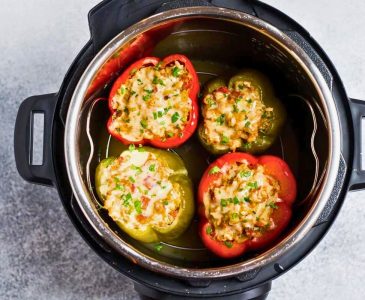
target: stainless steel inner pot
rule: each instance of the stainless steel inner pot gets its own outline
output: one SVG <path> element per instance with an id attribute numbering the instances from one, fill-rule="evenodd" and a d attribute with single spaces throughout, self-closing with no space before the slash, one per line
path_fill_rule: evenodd
<path id="1" fill-rule="evenodd" d="M 324 78 L 311 60 L 297 44 L 275 27 L 259 19 L 244 13 L 218 7 L 190 7 L 163 12 L 143 20 L 123 31 L 111 41 L 97 54 L 80 79 L 72 97 L 68 112 L 65 133 L 65 155 L 68 174 L 74 194 L 84 214 L 97 233 L 118 252 L 141 266 L 160 273 L 181 278 L 222 278 L 234 276 L 269 263 L 283 255 L 307 234 L 318 218 L 330 196 L 339 167 L 340 151 L 336 145 L 341 144 L 339 121 L 333 98 Z M 92 184 L 92 174 L 98 161 L 107 155 L 108 148 L 113 141 L 109 140 L 106 134 L 105 122 L 108 112 L 105 103 L 93 101 L 98 97 L 107 95 L 108 84 L 90 96 L 87 91 L 92 81 L 107 61 L 117 54 L 122 55 L 136 37 L 149 32 L 155 37 L 153 55 L 162 57 L 174 53 L 182 53 L 191 58 L 199 74 L 202 82 L 224 71 L 225 66 L 234 67 L 250 66 L 263 70 L 273 81 L 277 94 L 283 101 L 288 111 L 288 123 L 276 145 L 270 151 L 285 158 L 293 169 L 298 181 L 299 193 L 292 222 L 282 238 L 272 247 L 264 252 L 247 254 L 240 259 L 229 261 L 214 260 L 200 261 L 194 260 L 195 252 L 186 252 L 186 258 L 176 259 L 156 253 L 134 241 L 124 234 L 99 210 Z M 188 145 L 176 151 L 186 160 L 195 150 Z M 195 181 L 199 180 L 199 173 L 190 173 Z M 105 147 L 96 144 L 92 141 L 105 141 Z"/>

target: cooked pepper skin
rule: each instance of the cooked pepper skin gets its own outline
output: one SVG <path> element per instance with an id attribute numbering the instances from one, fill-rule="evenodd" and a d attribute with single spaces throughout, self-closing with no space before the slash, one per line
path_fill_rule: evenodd
<path id="1" fill-rule="evenodd" d="M 164 58 L 162 61 L 156 57 L 145 57 L 135 62 L 126 69 L 115 82 L 111 90 L 109 97 L 109 108 L 112 115 L 115 111 L 112 106 L 113 99 L 121 85 L 125 83 L 129 78 L 133 70 L 137 70 L 147 66 L 155 66 L 159 63 L 162 63 L 162 67 L 166 66 L 173 62 L 177 61 L 184 65 L 192 77 L 192 78 L 188 85 L 189 93 L 189 97 L 192 102 L 192 106 L 189 118 L 182 132 L 182 136 L 175 135 L 177 136 L 168 137 L 163 140 L 159 138 L 153 139 L 145 139 L 138 141 L 130 141 L 124 138 L 117 132 L 111 128 L 112 116 L 109 118 L 107 125 L 108 130 L 111 135 L 122 142 L 122 143 L 127 145 L 131 144 L 140 145 L 149 144 L 156 147 L 165 149 L 170 148 L 175 148 L 181 145 L 191 137 L 197 128 L 199 110 L 197 101 L 197 97 L 200 88 L 197 74 L 191 62 L 186 56 L 178 54 L 174 54 Z"/>
<path id="2" fill-rule="evenodd" d="M 225 77 L 218 77 L 208 82 L 205 86 L 202 95 L 202 99 L 207 95 L 219 89 L 232 89 L 236 81 L 248 81 L 260 91 L 262 100 L 266 107 L 273 107 L 273 118 L 270 124 L 271 126 L 264 133 L 260 132 L 259 135 L 255 141 L 250 143 L 244 143 L 236 150 L 253 154 L 260 154 L 267 150 L 275 141 L 286 119 L 286 111 L 280 100 L 275 96 L 272 84 L 265 74 L 253 69 L 243 69 L 233 76 L 229 78 Z M 224 149 L 218 149 L 213 145 L 209 144 L 204 137 L 204 128 L 202 122 L 198 129 L 198 133 L 199 139 L 203 146 L 211 153 L 217 155 L 225 154 L 225 153 L 230 152 L 230 149 L 222 150 Z"/>
<path id="3" fill-rule="evenodd" d="M 256 157 L 246 153 L 235 152 L 224 155 L 211 164 L 205 172 L 200 182 L 198 190 L 198 210 L 200 218 L 200 235 L 205 246 L 216 255 L 223 258 L 233 258 L 241 255 L 248 251 L 259 250 L 267 247 L 276 240 L 288 225 L 292 215 L 292 205 L 296 197 L 296 181 L 288 165 L 281 159 L 275 156 L 267 155 Z M 211 172 L 212 168 L 217 168 L 221 169 L 226 164 L 232 164 L 243 161 L 247 161 L 252 166 L 258 165 L 263 165 L 265 170 L 265 174 L 272 176 L 279 182 L 280 186 L 279 197 L 282 201 L 277 203 L 277 207 L 272 213 L 271 217 L 274 224 L 274 228 L 268 230 L 259 237 L 249 239 L 242 243 L 233 242 L 230 248 L 224 242 L 215 240 L 213 236 L 209 234 L 207 228 L 213 228 L 205 214 L 204 200 L 204 195 L 209 189 L 211 183 L 222 175 L 218 172 Z"/>
<path id="4" fill-rule="evenodd" d="M 181 194 L 181 205 L 177 216 L 173 223 L 165 227 L 159 227 L 151 225 L 146 225 L 146 230 L 130 228 L 122 222 L 116 222 L 121 229 L 133 238 L 142 242 L 149 243 L 174 240 L 178 237 L 187 229 L 191 222 L 194 212 L 194 197 L 192 183 L 189 177 L 185 166 L 181 158 L 175 153 L 159 149 L 147 147 L 143 147 L 145 151 L 152 153 L 160 160 L 164 161 L 170 169 L 171 169 L 175 172 L 169 177 L 170 182 L 177 183 Z M 117 158 L 115 157 L 109 157 L 100 162 L 96 169 L 95 176 L 95 186 L 97 194 L 103 203 L 105 201 L 105 197 L 100 190 L 102 173 L 107 166 Z"/>

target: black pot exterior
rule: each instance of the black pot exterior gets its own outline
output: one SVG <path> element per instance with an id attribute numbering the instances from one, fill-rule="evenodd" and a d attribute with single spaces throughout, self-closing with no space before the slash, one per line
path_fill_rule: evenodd
<path id="1" fill-rule="evenodd" d="M 30 141 L 26 138 L 29 124 L 17 120 L 15 145 L 17 165 L 20 173 L 27 181 L 56 186 L 66 211 L 80 233 L 88 243 L 105 261 L 137 283 L 137 288 L 143 295 L 148 289 L 160 292 L 155 296 L 164 299 L 163 295 L 170 295 L 193 298 L 210 298 L 220 296 L 226 297 L 246 293 L 239 299 L 252 299 L 260 296 L 264 297 L 270 289 L 270 281 L 290 269 L 308 254 L 323 237 L 334 221 L 348 189 L 364 188 L 365 179 L 359 167 L 359 145 L 358 122 L 365 112 L 363 104 L 355 102 L 352 106 L 352 116 L 348 99 L 340 78 L 331 62 L 320 47 L 301 26 L 282 13 L 267 5 L 259 2 L 234 0 L 230 1 L 215 0 L 209 1 L 167 1 L 152 1 L 142 0 L 137 2 L 130 1 L 106 0 L 89 12 L 89 20 L 92 38 L 84 47 L 71 66 L 57 95 L 52 95 L 52 104 L 48 102 L 50 108 L 40 107 L 47 115 L 45 127 L 51 129 L 51 139 L 45 143 L 45 153 L 49 153 L 49 161 L 41 173 L 30 172 L 31 168 L 23 167 L 27 162 L 21 161 L 21 157 L 30 154 L 16 150 L 27 146 Z M 211 5 L 231 8 L 246 12 L 272 24 L 281 30 L 300 45 L 312 59 L 320 70 L 332 92 L 338 111 L 342 137 L 340 169 L 335 187 L 325 209 L 310 233 L 283 257 L 279 257 L 275 262 L 236 277 L 215 281 L 184 281 L 151 272 L 114 253 L 113 249 L 101 239 L 83 215 L 73 195 L 68 179 L 63 151 L 64 147 L 64 130 L 69 102 L 80 77 L 89 63 L 98 51 L 112 38 L 124 28 L 156 12 L 184 6 L 193 6 L 196 5 Z M 30 114 L 34 106 L 22 110 L 22 115 Z M 258 287 L 258 293 L 251 297 L 249 291 Z M 124 15 L 129 11 L 135 11 L 139 13 Z M 354 161 L 356 174 L 352 174 Z M 105 20 L 113 20 L 113 23 L 105 23 Z M 354 131 L 353 118 L 356 125 Z M 24 137 L 23 143 L 19 137 Z"/>

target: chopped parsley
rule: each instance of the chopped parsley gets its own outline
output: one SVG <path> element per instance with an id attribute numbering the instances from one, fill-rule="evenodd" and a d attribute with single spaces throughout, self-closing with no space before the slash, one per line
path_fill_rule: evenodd
<path id="1" fill-rule="evenodd" d="M 246 185 L 249 185 L 247 186 L 253 189 L 257 189 L 258 187 L 257 181 L 253 181 L 255 182 L 250 182 Z"/>
<path id="2" fill-rule="evenodd" d="M 156 120 L 158 116 L 156 112 L 153 112 L 153 116 L 154 120 Z"/>
<path id="3" fill-rule="evenodd" d="M 155 164 L 151 164 L 149 167 L 149 171 L 154 172 L 155 170 Z"/>
<path id="4" fill-rule="evenodd" d="M 233 199 L 233 203 L 236 205 L 237 204 L 239 204 L 239 200 L 237 196 L 236 195 Z"/>
<path id="5" fill-rule="evenodd" d="M 227 200 L 225 199 L 221 199 L 220 203 L 222 207 L 226 207 L 227 205 Z"/>
<path id="6" fill-rule="evenodd" d="M 164 200 L 163 203 L 163 205 L 167 206 L 169 203 L 167 200 Z"/>
<path id="7" fill-rule="evenodd" d="M 163 246 L 160 242 L 159 244 L 156 244 L 154 248 L 155 248 L 156 251 L 159 252 L 162 250 Z"/>
<path id="8" fill-rule="evenodd" d="M 137 174 L 141 174 L 142 172 L 142 171 L 141 167 L 135 166 L 136 165 L 131 165 L 131 169 L 136 171 Z"/>
<path id="9" fill-rule="evenodd" d="M 139 146 L 137 150 L 139 152 L 146 152 L 146 149 L 142 146 L 144 145 L 139 144 Z"/>
<path id="10" fill-rule="evenodd" d="M 179 75 L 180 69 L 179 68 L 175 66 L 172 71 L 172 75 L 175 77 L 178 77 Z"/>
<path id="11" fill-rule="evenodd" d="M 221 144 L 225 145 L 226 144 L 229 142 L 229 138 L 227 136 L 223 135 L 222 134 L 221 140 Z"/>
<path id="12" fill-rule="evenodd" d="M 249 127 L 251 123 L 250 121 L 246 121 L 245 125 L 243 126 L 248 127 Z"/>
<path id="13" fill-rule="evenodd" d="M 232 219 L 237 219 L 239 215 L 237 214 L 239 213 L 232 213 L 231 216 Z"/>
<path id="14" fill-rule="evenodd" d="M 164 86 L 165 85 L 163 81 L 159 78 L 156 76 L 155 75 L 152 81 L 152 83 L 156 85 L 159 84 Z"/>
<path id="15" fill-rule="evenodd" d="M 216 102 L 210 97 L 208 98 L 207 99 L 207 103 L 209 106 L 210 107 L 214 106 L 215 104 L 216 106 Z"/>
<path id="16" fill-rule="evenodd" d="M 215 174 L 220 172 L 220 168 L 218 166 L 214 166 L 209 172 L 209 174 Z"/>
<path id="17" fill-rule="evenodd" d="M 138 69 L 134 68 L 130 71 L 130 75 L 134 75 L 137 71 L 137 70 Z"/>
<path id="18" fill-rule="evenodd" d="M 252 175 L 251 171 L 241 171 L 240 173 L 240 177 L 250 177 Z"/>
<path id="19" fill-rule="evenodd" d="M 122 86 L 117 90 L 117 94 L 119 95 L 123 95 L 124 94 L 126 89 L 124 88 L 126 87 Z"/>
<path id="20" fill-rule="evenodd" d="M 233 112 L 238 113 L 239 111 L 238 107 L 235 103 L 233 106 Z"/>
<path id="21" fill-rule="evenodd" d="M 162 62 L 158 62 L 154 68 L 154 70 L 160 70 L 160 68 L 162 64 Z"/>
<path id="22" fill-rule="evenodd" d="M 137 200 L 135 201 L 134 202 L 134 207 L 136 211 L 138 214 L 142 214 L 142 205 L 141 201 Z"/>
<path id="23" fill-rule="evenodd" d="M 179 113 L 177 112 L 176 112 L 172 115 L 171 119 L 172 123 L 174 123 L 178 121 L 180 117 Z"/>
<path id="24" fill-rule="evenodd" d="M 124 186 L 123 186 L 118 183 L 117 183 L 115 187 L 115 191 L 116 190 L 124 191 L 125 190 Z"/>
<path id="25" fill-rule="evenodd" d="M 142 120 L 141 119 L 140 124 L 142 127 L 142 128 L 146 129 L 148 125 L 148 124 L 147 120 Z"/>
<path id="26" fill-rule="evenodd" d="M 273 202 L 271 202 L 267 205 L 270 207 L 274 209 L 277 209 L 279 207 Z"/>
<path id="27" fill-rule="evenodd" d="M 143 101 L 147 101 L 151 98 L 151 94 L 146 94 L 148 95 L 145 95 L 142 97 Z"/>
<path id="28" fill-rule="evenodd" d="M 130 176 L 127 178 L 131 181 L 129 182 L 135 183 L 135 179 L 131 176 Z"/>
<path id="29" fill-rule="evenodd" d="M 206 229 L 206 233 L 209 235 L 211 235 L 212 231 L 213 231 L 211 226 L 208 226 Z"/>
<path id="30" fill-rule="evenodd" d="M 128 206 L 129 205 L 129 201 L 132 200 L 132 197 L 130 193 L 122 195 L 121 199 L 123 200 L 123 204 L 124 206 Z"/>
<path id="31" fill-rule="evenodd" d="M 245 101 L 248 103 L 250 104 L 254 101 L 250 98 Z"/>
<path id="32" fill-rule="evenodd" d="M 135 150 L 135 146 L 136 145 L 133 144 L 129 145 L 129 149 L 128 147 L 129 151 L 134 151 Z"/>
<path id="33" fill-rule="evenodd" d="M 219 125 L 223 125 L 225 122 L 225 114 L 221 114 L 216 120 L 216 121 Z"/>
<path id="34" fill-rule="evenodd" d="M 160 119 L 163 115 L 163 112 L 162 111 L 158 111 L 157 114 Z"/>
<path id="35" fill-rule="evenodd" d="M 224 243 L 226 247 L 230 248 L 234 247 L 233 246 L 232 242 L 228 241 L 225 241 Z"/>
<path id="36" fill-rule="evenodd" d="M 251 201 L 249 197 L 244 197 L 243 200 L 245 202 L 250 203 Z"/>

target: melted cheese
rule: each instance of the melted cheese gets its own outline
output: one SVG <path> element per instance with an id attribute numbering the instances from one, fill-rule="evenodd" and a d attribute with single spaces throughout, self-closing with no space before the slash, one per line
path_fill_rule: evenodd
<path id="1" fill-rule="evenodd" d="M 265 106 L 262 101 L 261 92 L 259 89 L 251 85 L 250 81 L 237 81 L 232 89 L 224 92 L 219 89 L 205 96 L 203 100 L 203 106 L 202 113 L 204 118 L 203 127 L 203 137 L 209 145 L 214 145 L 215 149 L 224 150 L 230 150 L 234 151 L 245 143 L 254 142 L 257 138 L 260 131 L 264 131 L 269 125 L 269 120 L 272 115 L 273 109 Z"/>
<path id="2" fill-rule="evenodd" d="M 111 129 L 117 132 L 124 138 L 130 141 L 139 141 L 143 139 L 153 139 L 158 138 L 163 140 L 169 137 L 182 136 L 184 128 L 189 118 L 189 114 L 192 108 L 192 101 L 189 97 L 189 84 L 191 81 L 191 76 L 185 67 L 177 61 L 170 65 L 163 68 L 156 66 L 147 66 L 135 71 L 125 83 L 121 85 L 113 99 L 112 106 L 115 111 L 112 117 L 113 121 L 111 125 Z"/>
<path id="3" fill-rule="evenodd" d="M 222 241 L 236 241 L 241 242 L 249 238 L 257 237 L 274 225 L 271 219 L 272 211 L 277 208 L 277 203 L 281 201 L 278 196 L 279 188 L 279 184 L 275 178 L 265 174 L 263 166 L 259 165 L 255 167 L 250 166 L 246 161 L 241 162 L 243 163 L 230 165 L 226 164 L 218 171 L 223 174 L 209 186 L 209 190 L 205 193 L 204 198 L 205 214 L 213 228 L 212 229 L 215 239 Z"/>
<path id="4" fill-rule="evenodd" d="M 179 187 L 168 179 L 174 172 L 164 162 L 159 160 L 154 154 L 143 150 L 143 148 L 138 148 L 125 151 L 118 158 L 105 168 L 101 176 L 101 183 L 100 190 L 105 199 L 104 206 L 113 220 L 121 222 L 131 228 L 139 229 L 149 225 L 153 226 L 162 227 L 172 224 L 180 209 L 181 197 Z"/>

